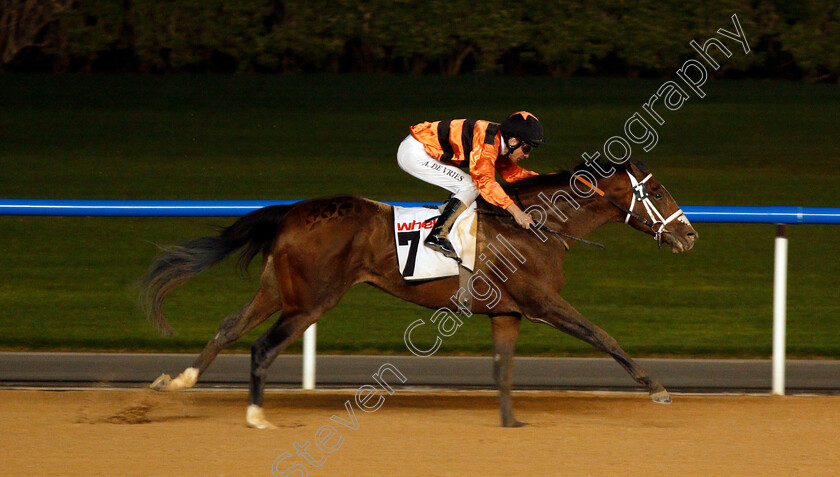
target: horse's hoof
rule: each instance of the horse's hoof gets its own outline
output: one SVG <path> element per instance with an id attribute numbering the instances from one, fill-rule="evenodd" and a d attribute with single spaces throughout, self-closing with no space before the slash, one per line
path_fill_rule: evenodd
<path id="1" fill-rule="evenodd" d="M 514 418 L 507 420 L 502 421 L 502 426 L 508 428 L 514 428 L 523 427 L 529 425 L 528 423 L 519 421 Z"/>
<path id="2" fill-rule="evenodd" d="M 163 374 L 157 378 L 153 383 L 151 383 L 149 387 L 153 390 L 158 391 L 165 391 L 167 387 L 171 381 L 171 377 L 167 374 Z"/>
<path id="3" fill-rule="evenodd" d="M 650 394 L 650 397 L 653 402 L 661 404 L 671 404 L 671 399 L 670 394 L 665 390 Z"/>
<path id="4" fill-rule="evenodd" d="M 248 406 L 246 413 L 246 421 L 249 427 L 259 429 L 276 429 L 278 428 L 266 419 L 262 408 L 253 404 Z"/>
<path id="5" fill-rule="evenodd" d="M 504 426 L 505 427 L 517 428 L 524 427 L 529 425 L 529 423 L 516 420 L 514 420 L 513 423 L 509 423 Z"/>
<path id="6" fill-rule="evenodd" d="M 190 388 L 194 386 L 198 379 L 199 373 L 197 368 L 191 367 L 187 369 L 174 379 L 167 385 L 166 390 L 171 391 Z"/>

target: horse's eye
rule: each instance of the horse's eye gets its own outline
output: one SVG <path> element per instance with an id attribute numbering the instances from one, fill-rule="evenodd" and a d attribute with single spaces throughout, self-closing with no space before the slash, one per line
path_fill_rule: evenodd
<path id="1" fill-rule="evenodd" d="M 655 199 L 661 199 L 663 197 L 661 193 L 657 193 L 654 195 Z"/>

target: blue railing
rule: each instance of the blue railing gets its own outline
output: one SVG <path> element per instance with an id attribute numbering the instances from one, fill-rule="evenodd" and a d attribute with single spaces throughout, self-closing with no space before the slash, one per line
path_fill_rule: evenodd
<path id="1" fill-rule="evenodd" d="M 696 222 L 733 223 L 761 223 L 784 224 L 840 224 L 840 208 L 807 207 L 789 206 L 768 206 L 764 207 L 754 206 L 685 206 L 681 208 L 690 220 Z"/>
<path id="2" fill-rule="evenodd" d="M 231 217 L 240 216 L 262 207 L 278 204 L 293 204 L 299 200 L 60 200 L 38 199 L 0 199 L 0 215 L 71 216 L 138 216 L 175 217 L 204 216 Z M 808 224 L 840 224 L 840 208 L 781 206 L 762 207 L 746 206 L 684 206 L 683 209 L 689 220 L 696 222 L 735 223 Z M 388 204 L 406 207 L 417 207 L 426 203 L 420 202 L 405 202 L 393 201 Z"/>

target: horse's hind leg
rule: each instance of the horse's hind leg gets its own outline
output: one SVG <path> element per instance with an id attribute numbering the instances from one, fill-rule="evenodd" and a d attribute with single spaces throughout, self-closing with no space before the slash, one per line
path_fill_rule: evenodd
<path id="1" fill-rule="evenodd" d="M 284 310 L 277 322 L 265 333 L 252 344 L 251 356 L 250 397 L 246 415 L 247 424 L 251 427 L 260 429 L 275 428 L 265 417 L 262 409 L 263 405 L 266 374 L 267 370 L 282 350 L 298 339 L 309 326 L 317 321 L 326 311 L 322 308 L 316 311 L 290 311 Z"/>
<path id="2" fill-rule="evenodd" d="M 314 289 L 302 286 L 306 282 L 302 276 L 296 276 L 294 282 L 299 285 L 295 288 L 291 288 L 284 298 L 287 305 L 277 321 L 259 338 L 252 344 L 249 406 L 247 407 L 246 420 L 249 426 L 262 429 L 275 427 L 264 417 L 263 406 L 266 372 L 281 351 L 299 338 L 309 326 L 317 321 L 329 310 L 336 306 L 353 282 L 335 277 L 324 283 L 346 283 L 343 287 L 329 285 L 320 289 Z"/>
<path id="3" fill-rule="evenodd" d="M 604 330 L 587 320 L 572 306 L 561 297 L 557 296 L 541 301 L 541 312 L 534 314 L 526 314 L 530 320 L 548 324 L 572 336 L 582 340 L 611 355 L 631 376 L 637 382 L 646 386 L 653 401 L 658 403 L 667 404 L 671 402 L 670 396 L 662 384 L 652 378 L 648 372 L 640 366 L 618 345 L 617 341 Z"/>
<path id="4" fill-rule="evenodd" d="M 499 393 L 502 427 L 520 427 L 528 424 L 519 421 L 514 418 L 511 394 L 512 386 L 512 369 L 515 344 L 520 331 L 521 316 L 497 315 L 491 317 L 493 340 L 494 377 L 499 389 Z"/>
<path id="5" fill-rule="evenodd" d="M 260 288 L 254 298 L 240 310 L 224 319 L 213 338 L 209 341 L 192 365 L 174 379 L 165 374 L 156 379 L 149 387 L 159 391 L 171 391 L 188 388 L 193 386 L 215 358 L 222 350 L 236 341 L 242 336 L 264 321 L 271 315 L 281 309 L 282 305 L 273 263 L 273 259 L 269 256 L 261 277 Z"/>

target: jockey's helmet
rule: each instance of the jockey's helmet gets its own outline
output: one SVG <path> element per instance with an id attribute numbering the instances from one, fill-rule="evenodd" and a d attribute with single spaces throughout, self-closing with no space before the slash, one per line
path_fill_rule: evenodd
<path id="1" fill-rule="evenodd" d="M 524 111 L 520 111 L 512 114 L 502 122 L 501 127 L 502 135 L 506 138 L 514 137 L 534 147 L 536 147 L 545 142 L 543 136 L 544 130 L 539 120 L 531 113 Z"/>

